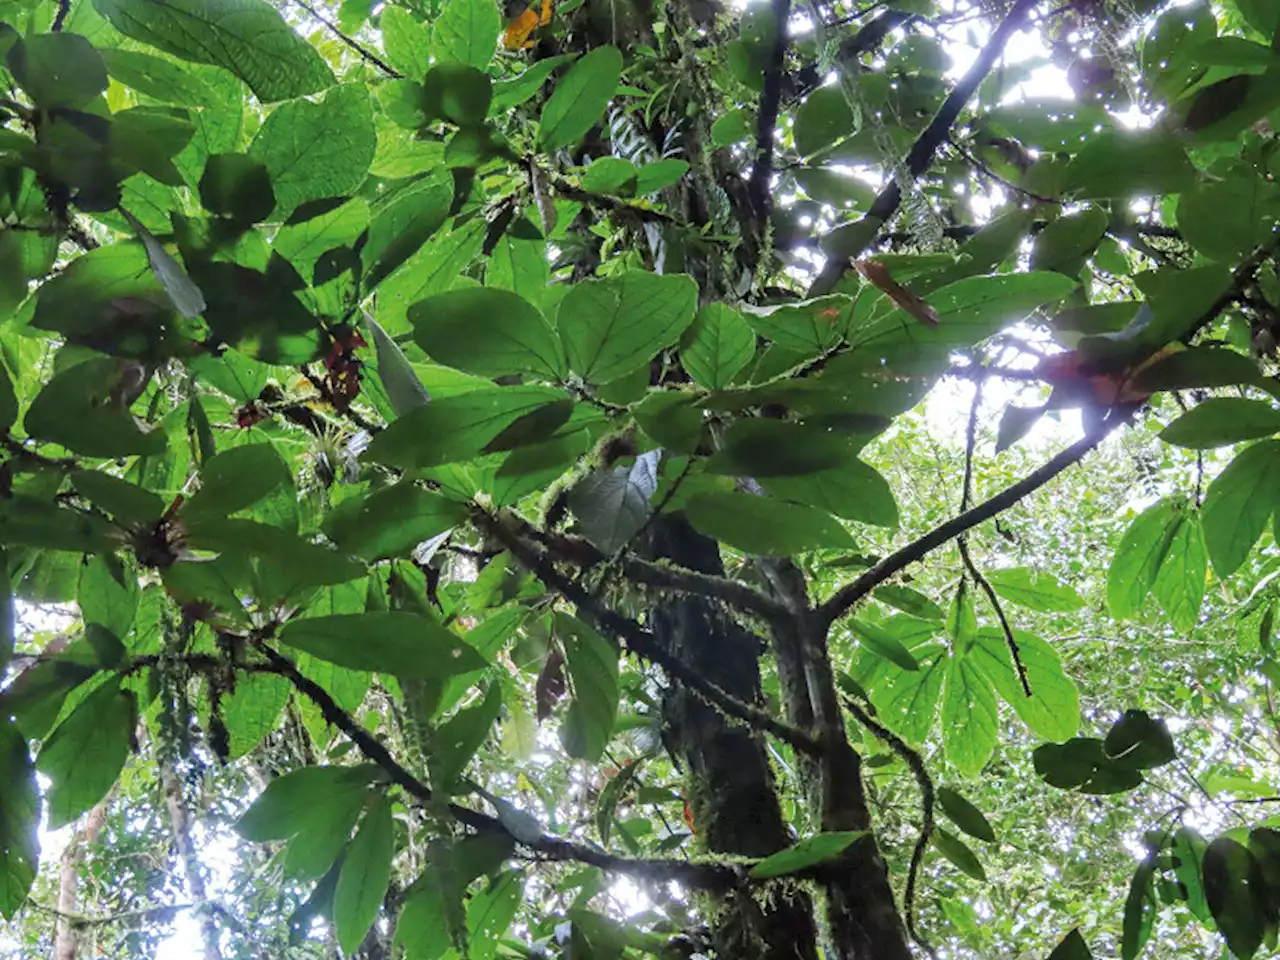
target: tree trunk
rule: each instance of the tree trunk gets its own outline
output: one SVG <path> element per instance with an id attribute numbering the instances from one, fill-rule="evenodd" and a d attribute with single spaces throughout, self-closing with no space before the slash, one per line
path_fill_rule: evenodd
<path id="1" fill-rule="evenodd" d="M 79 930 L 71 920 L 78 912 L 78 892 L 79 872 L 85 848 L 94 842 L 105 824 L 109 800 L 105 798 L 90 810 L 83 822 L 74 828 L 61 857 L 60 864 L 57 907 L 58 915 L 55 922 L 55 937 L 51 960 L 77 960 L 80 943 Z"/>
<path id="2" fill-rule="evenodd" d="M 208 896 L 198 858 L 195 854 L 190 835 L 191 821 L 182 796 L 182 785 L 170 764 L 161 759 L 159 765 L 160 779 L 170 819 L 175 853 L 182 865 L 188 895 L 195 904 L 195 915 L 200 929 L 204 960 L 221 960 L 218 932 L 213 923 L 207 906 Z"/>
<path id="3" fill-rule="evenodd" d="M 764 745 L 756 733 L 727 718 L 685 688 L 672 686 L 662 704 L 673 752 L 685 766 L 686 792 L 696 836 L 710 852 L 763 858 L 793 843 L 782 814 Z M 710 601 L 695 596 L 666 599 L 651 612 L 653 633 L 678 658 L 738 699 L 751 704 L 760 701 L 759 639 L 742 629 Z M 719 956 L 736 960 L 813 960 L 818 956 L 810 897 L 798 888 L 773 892 L 757 901 L 748 892 L 732 892 L 713 911 L 713 936 Z M 717 543 L 697 533 L 681 516 L 663 516 L 654 521 L 650 542 L 653 555 L 701 572 L 724 575 Z"/>

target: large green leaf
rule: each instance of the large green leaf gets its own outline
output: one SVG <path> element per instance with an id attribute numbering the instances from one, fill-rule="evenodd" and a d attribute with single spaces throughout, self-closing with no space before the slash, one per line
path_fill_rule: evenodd
<path id="1" fill-rule="evenodd" d="M 981 882 L 986 882 L 987 878 L 981 863 L 971 849 L 958 838 L 942 828 L 937 828 L 933 834 L 932 841 L 935 847 L 950 862 L 968 876 Z"/>
<path id="2" fill-rule="evenodd" d="M 433 23 L 431 34 L 431 51 L 437 61 L 461 63 L 479 69 L 486 67 L 494 54 L 502 25 L 498 5 L 492 0 L 447 0 L 440 15 Z"/>
<path id="3" fill-rule="evenodd" d="M 755 352 L 755 338 L 751 329 L 738 312 L 723 304 L 714 303 L 701 308 L 681 341 L 681 359 L 688 372 L 698 384 L 709 389 L 722 389 L 729 386 L 735 376 L 750 360 Z"/>
<path id="4" fill-rule="evenodd" d="M 923 743 L 932 726 L 949 658 L 936 656 L 918 671 L 908 671 L 889 665 L 871 691 L 871 700 L 881 720 L 910 743 Z M 919 661 L 925 659 L 918 648 L 913 653 Z M 935 644 L 931 649 L 938 651 Z"/>
<path id="5" fill-rule="evenodd" d="M 968 657 L 989 679 L 1002 698 L 1011 705 L 1019 718 L 1035 733 L 1047 739 L 1062 740 L 1074 736 L 1078 728 L 1080 716 L 1079 694 L 1075 682 L 1064 672 L 1058 652 L 1039 636 L 1015 629 L 1014 636 L 1032 695 L 1028 698 L 1015 668 L 1003 631 L 995 628 L 979 628 Z"/>
<path id="6" fill-rule="evenodd" d="M 10 47 L 6 58 L 10 72 L 36 105 L 43 109 L 81 107 L 106 89 L 108 81 L 106 68 L 97 51 L 85 37 L 70 33 L 46 33 L 19 39 Z"/>
<path id="7" fill-rule="evenodd" d="M 613 734 L 619 699 L 618 650 L 582 620 L 563 614 L 556 614 L 554 620 L 555 631 L 565 655 L 565 663 L 572 686 L 573 698 L 562 725 L 561 737 L 567 752 L 572 756 L 594 762 L 600 758 Z"/>
<path id="8" fill-rule="evenodd" d="M 414 547 L 465 520 L 467 515 L 466 505 L 408 483 L 403 482 L 361 497 L 345 500 L 327 516 L 324 526 L 325 534 L 345 551 L 372 561 L 407 555 Z"/>
<path id="9" fill-rule="evenodd" d="M 40 798 L 33 767 L 28 752 L 27 738 L 12 721 L 6 718 L 0 725 L 0 795 L 4 798 L 0 805 L 0 914 L 11 921 L 25 902 L 38 869 L 40 848 L 38 837 Z"/>
<path id="10" fill-rule="evenodd" d="M 851 623 L 852 629 L 859 639 L 859 643 L 874 654 L 892 662 L 904 670 L 915 671 L 920 669 L 919 663 L 903 643 L 889 630 L 876 621 L 858 618 L 854 618 Z"/>
<path id="11" fill-rule="evenodd" d="M 987 842 L 994 842 L 996 838 L 995 831 L 987 819 L 978 808 L 953 788 L 942 786 L 936 790 L 936 799 L 944 814 L 966 834 Z"/>
<path id="12" fill-rule="evenodd" d="M 1268 239 L 1280 214 L 1280 187 L 1266 180 L 1249 166 L 1234 168 L 1224 179 L 1201 183 L 1180 196 L 1177 209 L 1178 227 L 1187 241 L 1211 259 L 1233 262 L 1246 256 Z"/>
<path id="13" fill-rule="evenodd" d="M 1123 619 L 1135 616 L 1139 611 L 1169 553 L 1170 546 L 1181 522 L 1181 513 L 1176 505 L 1167 501 L 1161 501 L 1140 514 L 1129 527 L 1113 557 L 1108 574 L 1107 589 L 1108 605 L 1113 616 Z"/>
<path id="14" fill-rule="evenodd" d="M 693 319 L 697 301 L 697 287 L 690 277 L 682 275 L 658 275 L 642 271 L 632 271 L 604 279 L 587 281 L 574 286 L 561 302 L 557 323 L 571 369 L 593 383 L 607 383 L 646 365 L 659 350 L 674 345 Z"/>
<path id="15" fill-rule="evenodd" d="M 360 255 L 367 266 L 364 282 L 368 288 L 374 287 L 398 268 L 445 224 L 453 199 L 454 185 L 451 177 L 441 171 L 436 175 L 406 186 L 392 194 L 388 202 L 379 209 L 370 227 L 367 241 Z"/>
<path id="16" fill-rule="evenodd" d="M 392 862 L 395 851 L 394 823 L 390 800 L 384 795 L 379 796 L 368 811 L 343 861 L 334 897 L 334 921 L 339 942 L 345 954 L 354 955 L 376 917 L 389 884 Z"/>
<path id="17" fill-rule="evenodd" d="M 1152 594 L 1161 605 L 1173 626 L 1180 631 L 1190 631 L 1197 623 L 1206 588 L 1208 564 L 1202 531 L 1200 514 L 1184 512 L 1169 545 L 1167 558 L 1161 565 L 1152 587 Z"/>
<path id="18" fill-rule="evenodd" d="M 1078 610 L 1085 602 L 1076 591 L 1049 574 L 1024 567 L 989 570 L 987 578 L 997 593 L 1014 603 L 1037 611 L 1055 613 L 1069 613 Z"/>
<path id="19" fill-rule="evenodd" d="M 1145 863 L 1137 868 L 1131 882 L 1125 904 L 1122 925 L 1121 956 L 1126 960 L 1135 960 L 1140 955 L 1150 936 L 1156 913 L 1156 903 L 1153 885 L 1153 868 Z"/>
<path id="20" fill-rule="evenodd" d="M 760 480 L 765 489 L 775 496 L 821 508 L 847 520 L 891 528 L 898 525 L 898 509 L 890 486 L 881 474 L 863 460 L 851 459 L 837 468 L 819 471 L 808 476 L 774 477 Z"/>
<path id="21" fill-rule="evenodd" d="M 117 457 L 138 454 L 158 454 L 164 451 L 168 439 L 163 431 L 143 428 L 115 396 L 136 372 L 135 368 L 121 365 L 110 359 L 95 359 L 64 369 L 47 382 L 28 408 L 24 420 L 25 430 L 33 437 L 58 443 L 72 451 L 92 457 Z"/>
<path id="22" fill-rule="evenodd" d="M 706 492 L 693 496 L 685 507 L 688 518 L 698 530 L 747 553 L 766 555 L 789 555 L 826 547 L 850 547 L 854 545 L 853 537 L 831 515 L 817 508 L 739 492 Z"/>
<path id="23" fill-rule="evenodd" d="M 658 452 L 651 451 L 638 457 L 630 467 L 620 466 L 588 474 L 575 484 L 569 495 L 569 506 L 578 520 L 583 533 L 606 553 L 611 554 L 627 546 L 647 522 L 652 512 L 651 500 L 658 486 Z"/>
<path id="24" fill-rule="evenodd" d="M 257 842 L 288 839 L 303 831 L 313 822 L 328 820 L 332 809 L 347 807 L 352 799 L 367 795 L 370 784 L 380 777 L 380 769 L 370 763 L 356 766 L 306 766 L 273 779 L 234 825 L 236 832 L 246 840 Z"/>
<path id="25" fill-rule="evenodd" d="M 1065 188 L 1082 198 L 1130 197 L 1136 195 L 1150 196 L 1168 193 L 1179 193 L 1194 182 L 1195 171 L 1178 137 L 1168 131 L 1154 130 L 1107 131 L 1090 138 L 1067 168 Z"/>
<path id="26" fill-rule="evenodd" d="M 452 792 L 467 792 L 457 790 L 457 781 L 489 735 L 498 719 L 503 705 L 501 685 L 491 684 L 486 694 L 479 702 L 463 708 L 437 729 L 432 738 L 433 752 L 431 771 L 433 785 L 436 789 Z"/>
<path id="27" fill-rule="evenodd" d="M 387 6 L 382 12 L 379 25 L 388 60 L 411 80 L 420 81 L 430 67 L 429 47 L 431 31 L 429 25 L 420 22 L 404 8 L 397 6 Z"/>
<path id="28" fill-rule="evenodd" d="M 195 108 L 204 108 L 214 100 L 213 92 L 194 72 L 167 58 L 137 51 L 117 48 L 107 48 L 97 50 L 110 76 L 135 90 L 159 101 Z"/>
<path id="29" fill-rule="evenodd" d="M 415 328 L 415 341 L 437 362 L 474 374 L 491 377 L 526 372 L 552 379 L 560 379 L 566 373 L 563 352 L 557 337 L 538 309 L 517 294 L 501 289 L 474 287 L 442 293 L 409 307 L 408 315 Z"/>
<path id="30" fill-rule="evenodd" d="M 248 156 L 264 164 L 269 173 L 277 204 L 276 215 L 285 216 L 307 201 L 344 195 L 358 187 L 365 177 L 375 154 L 376 139 L 371 100 L 365 87 L 355 84 L 345 84 L 329 90 L 320 102 L 297 100 L 278 106 L 266 119 L 249 148 Z"/>
<path id="31" fill-rule="evenodd" d="M 70 823 L 101 800 L 114 784 L 130 752 L 135 718 L 135 701 L 132 693 L 121 690 L 119 680 L 113 679 L 101 685 L 77 705 L 43 742 L 36 763 L 36 768 L 52 782 L 46 794 L 49 829 L 56 829 Z"/>
<path id="32" fill-rule="evenodd" d="M 857 440 L 818 425 L 801 424 L 784 420 L 755 418 L 738 420 L 724 433 L 720 450 L 706 461 L 708 472 L 761 479 L 785 478 L 795 482 L 781 486 L 779 495 L 801 500 L 825 500 L 841 504 L 842 512 L 853 511 L 876 516 L 882 521 L 889 521 L 892 494 L 878 485 L 870 468 L 860 469 L 853 465 L 860 445 Z M 870 493 L 868 505 L 856 506 L 849 501 L 860 492 Z M 847 468 L 853 475 L 848 481 L 824 475 Z"/>
<path id="33" fill-rule="evenodd" d="M 764 879 L 792 874 L 836 857 L 855 842 L 866 835 L 860 831 L 819 833 L 802 839 L 793 846 L 762 859 L 751 868 L 750 877 L 757 879 Z"/>
<path id="34" fill-rule="evenodd" d="M 334 83 L 334 76 L 316 49 L 290 28 L 272 5 L 261 0 L 94 0 L 94 7 L 122 33 L 189 61 L 223 67 L 241 78 L 259 99 L 269 103 L 314 93 Z"/>
<path id="35" fill-rule="evenodd" d="M 407 468 L 436 466 L 470 459 L 519 419 L 563 398 L 562 392 L 539 387 L 515 386 L 474 391 L 455 396 L 438 398 L 400 418 L 376 436 L 368 448 L 367 455 L 372 461 Z"/>
<path id="36" fill-rule="evenodd" d="M 1201 515 L 1205 545 L 1214 568 L 1221 578 L 1228 576 L 1241 566 L 1280 503 L 1280 441 L 1265 439 L 1237 455 L 1228 467 L 1209 485 Z"/>
<path id="37" fill-rule="evenodd" d="M 539 144 L 548 151 L 573 144 L 586 134 L 601 118 L 618 85 L 622 66 L 622 55 L 615 46 L 603 46 L 595 49 L 578 60 L 557 82 L 552 95 L 542 110 L 539 128 Z M 468 2 L 488 2 L 488 0 L 468 0 Z"/>
<path id="38" fill-rule="evenodd" d="M 986 673 L 968 656 L 952 657 L 948 662 L 943 694 L 941 719 L 947 760 L 963 775 L 976 777 L 991 757 L 997 740 L 998 718 L 995 692 Z"/>
<path id="39" fill-rule="evenodd" d="M 245 510 L 283 486 L 288 487 L 288 495 L 292 497 L 292 474 L 271 443 L 245 445 L 227 449 L 205 462 L 200 472 L 200 486 L 182 507 L 182 516 L 190 522 L 230 516 Z"/>
<path id="40" fill-rule="evenodd" d="M 280 642 L 340 666 L 356 670 L 375 671 L 408 678 L 442 679 L 486 666 L 484 659 L 457 635 L 429 617 L 397 611 L 349 614 L 297 619 L 289 622 L 279 633 Z"/>
<path id="41" fill-rule="evenodd" d="M 1203 858 L 1203 880 L 1208 907 L 1233 956 L 1243 960 L 1251 960 L 1263 942 L 1267 928 L 1265 900 L 1267 893 L 1259 865 L 1249 848 L 1227 836 L 1220 836 L 1208 845 Z"/>
<path id="42" fill-rule="evenodd" d="M 1209 449 L 1243 441 L 1268 437 L 1280 432 L 1280 411 L 1267 402 L 1237 397 L 1213 397 L 1200 403 L 1177 419 L 1161 432 L 1160 437 L 1168 443 L 1193 449 Z"/>

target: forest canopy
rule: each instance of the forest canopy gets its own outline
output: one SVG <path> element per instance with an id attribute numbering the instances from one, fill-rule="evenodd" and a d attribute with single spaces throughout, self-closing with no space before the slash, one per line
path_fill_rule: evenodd
<path id="1" fill-rule="evenodd" d="M 18 958 L 497 958 L 797 960 L 1275 956 L 1280 938 L 1280 637 L 1280 3 L 1262 0 L 507 0 L 0 0 L 0 917 L 0 955 Z"/>

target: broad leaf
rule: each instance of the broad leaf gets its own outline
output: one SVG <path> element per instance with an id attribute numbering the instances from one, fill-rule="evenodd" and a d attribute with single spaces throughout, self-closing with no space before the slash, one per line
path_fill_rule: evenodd
<path id="1" fill-rule="evenodd" d="M 334 897 L 333 915 L 338 939 L 344 953 L 353 956 L 376 917 L 388 887 L 395 848 L 394 827 L 390 800 L 381 794 L 368 811 L 343 861 Z"/>
<path id="2" fill-rule="evenodd" d="M 1052 613 L 1069 613 L 1077 610 L 1086 603 L 1072 588 L 1064 584 L 1052 575 L 1024 567 L 993 570 L 987 573 L 987 578 L 996 592 L 1007 600 L 1033 610 Z"/>
<path id="3" fill-rule="evenodd" d="M 619 699 L 618 653 L 614 646 L 581 620 L 561 613 L 554 616 L 556 636 L 560 639 L 571 684 L 573 699 L 563 722 L 561 736 L 567 752 L 572 756 L 594 762 L 599 759 L 613 734 Z"/>
<path id="4" fill-rule="evenodd" d="M 333 615 L 292 620 L 279 633 L 279 642 L 348 669 L 380 672 L 409 678 L 442 679 L 486 666 L 484 659 L 458 636 L 430 618 L 406 612 L 390 611 L 377 613 Z"/>
<path id="5" fill-rule="evenodd" d="M 815 834 L 801 840 L 793 846 L 765 858 L 751 867 L 750 876 L 755 879 L 765 879 L 793 874 L 836 857 L 865 835 L 862 831 L 846 831 Z"/>
<path id="6" fill-rule="evenodd" d="M 980 772 L 992 755 L 997 740 L 998 726 L 997 704 L 992 681 L 969 657 L 953 657 L 948 661 L 943 694 L 941 719 L 947 759 L 965 776 L 975 776 Z"/>
<path id="7" fill-rule="evenodd" d="M 0 726 L 0 793 L 5 799 L 0 805 L 0 914 L 10 921 L 25 902 L 38 869 L 40 848 L 37 835 L 40 809 L 40 798 L 33 766 L 29 757 L 27 739 L 14 723 L 6 719 Z"/>
<path id="8" fill-rule="evenodd" d="M 932 838 L 933 845 L 944 857 L 965 874 L 974 879 L 986 883 L 987 877 L 981 863 L 971 849 L 958 838 L 942 828 L 935 828 Z"/>
<path id="9" fill-rule="evenodd" d="M 603 46 L 595 49 L 578 60 L 557 82 L 552 95 L 543 108 L 539 128 L 539 142 L 543 148 L 550 151 L 573 144 L 586 134 L 601 118 L 618 85 L 622 66 L 622 55 L 615 46 Z M 450 0 L 454 2 L 481 3 L 491 0 Z"/>
<path id="10" fill-rule="evenodd" d="M 1059 655 L 1053 646 L 1034 634 L 1014 629 L 1014 636 L 1032 695 L 1028 698 L 1014 666 L 1003 631 L 995 628 L 980 628 L 968 656 L 988 678 L 1002 698 L 1011 705 L 1018 716 L 1036 734 L 1049 739 L 1061 740 L 1073 736 L 1078 728 L 1080 716 L 1079 693 L 1073 680 L 1064 672 Z"/>
<path id="11" fill-rule="evenodd" d="M 980 810 L 953 788 L 943 786 L 936 790 L 936 799 L 944 814 L 966 834 L 987 842 L 995 842 L 996 838 L 995 832 L 990 823 Z"/>
<path id="12" fill-rule="evenodd" d="M 611 554 L 628 545 L 649 519 L 652 512 L 651 500 L 658 487 L 657 471 L 659 451 L 651 451 L 638 457 L 630 467 L 620 466 L 588 474 L 575 485 L 569 495 L 569 506 L 578 520 L 584 534 L 606 553 Z"/>
<path id="13" fill-rule="evenodd" d="M 767 555 L 789 555 L 826 547 L 852 547 L 854 540 L 835 518 L 817 508 L 781 501 L 774 498 L 736 492 L 698 493 L 686 505 L 686 514 L 698 530 L 747 553 Z"/>
<path id="14" fill-rule="evenodd" d="M 1265 440 L 1239 453 L 1228 467 L 1209 485 L 1201 515 L 1205 545 L 1215 570 L 1221 577 L 1226 577 L 1240 567 L 1280 503 L 1280 441 Z"/>
<path id="15" fill-rule="evenodd" d="M 305 830 L 312 822 L 326 822 L 332 809 L 345 808 L 353 798 L 359 799 L 367 795 L 370 784 L 380 776 L 379 768 L 367 763 L 359 766 L 307 766 L 274 778 L 235 824 L 235 830 L 244 839 L 255 842 L 288 839 Z"/>
<path id="16" fill-rule="evenodd" d="M 1215 397 L 1198 404 L 1173 422 L 1160 433 L 1161 439 L 1174 445 L 1201 450 L 1267 437 L 1280 432 L 1280 411 L 1267 402 L 1236 397 Z"/>
<path id="17" fill-rule="evenodd" d="M 526 372 L 554 380 L 563 377 L 566 371 L 562 348 L 555 334 L 538 309 L 521 297 L 505 290 L 477 287 L 443 293 L 411 306 L 408 315 L 415 328 L 415 341 L 437 362 L 477 375 L 491 377 Z"/>
<path id="18" fill-rule="evenodd" d="M 730 385 L 736 375 L 755 354 L 755 338 L 750 328 L 739 313 L 723 304 L 709 304 L 699 311 L 681 341 L 681 359 L 689 373 L 698 384 L 709 389 L 722 389 Z"/>
<path id="19" fill-rule="evenodd" d="M 119 680 L 114 679 L 101 685 L 78 704 L 43 742 L 36 763 L 37 769 L 52 782 L 47 792 L 48 820 L 51 830 L 70 823 L 101 800 L 114 784 L 130 752 L 136 713 L 133 693 L 121 690 Z"/>

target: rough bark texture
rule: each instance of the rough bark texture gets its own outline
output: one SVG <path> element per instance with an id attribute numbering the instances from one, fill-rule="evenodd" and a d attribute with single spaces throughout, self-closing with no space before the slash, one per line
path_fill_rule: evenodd
<path id="1" fill-rule="evenodd" d="M 762 741 L 747 728 L 728 719 L 690 692 L 674 686 L 664 699 L 664 715 L 669 731 L 671 748 L 685 768 L 688 799 L 696 835 L 710 852 L 763 857 L 793 842 L 782 816 L 771 769 Z M 739 699 L 757 703 L 760 693 L 759 640 L 738 626 L 714 604 L 700 597 L 664 600 L 651 614 L 654 633 L 676 656 Z M 759 903 L 746 894 L 731 894 L 715 913 L 714 935 L 718 956 L 740 960 L 813 960 L 817 953 L 811 901 L 805 892 L 778 891 Z M 650 543 L 653 555 L 701 572 L 723 575 L 717 544 L 694 531 L 682 517 L 661 517 L 653 526 Z"/>
<path id="2" fill-rule="evenodd" d="M 80 931 L 69 919 L 78 913 L 79 898 L 78 894 L 79 872 L 85 848 L 94 842 L 105 824 L 107 813 L 107 800 L 104 799 L 92 808 L 82 824 L 74 829 L 61 856 L 57 907 L 58 915 L 55 925 L 55 935 L 52 960 L 77 960 L 80 946 Z"/>
<path id="3" fill-rule="evenodd" d="M 193 902 L 197 904 L 195 915 L 200 929 L 204 960 L 221 960 L 218 932 L 207 909 L 208 895 L 191 839 L 191 821 L 182 794 L 182 785 L 172 769 L 167 763 L 160 763 L 161 784 L 169 815 L 173 837 L 174 851 L 182 864 L 188 894 Z"/>

